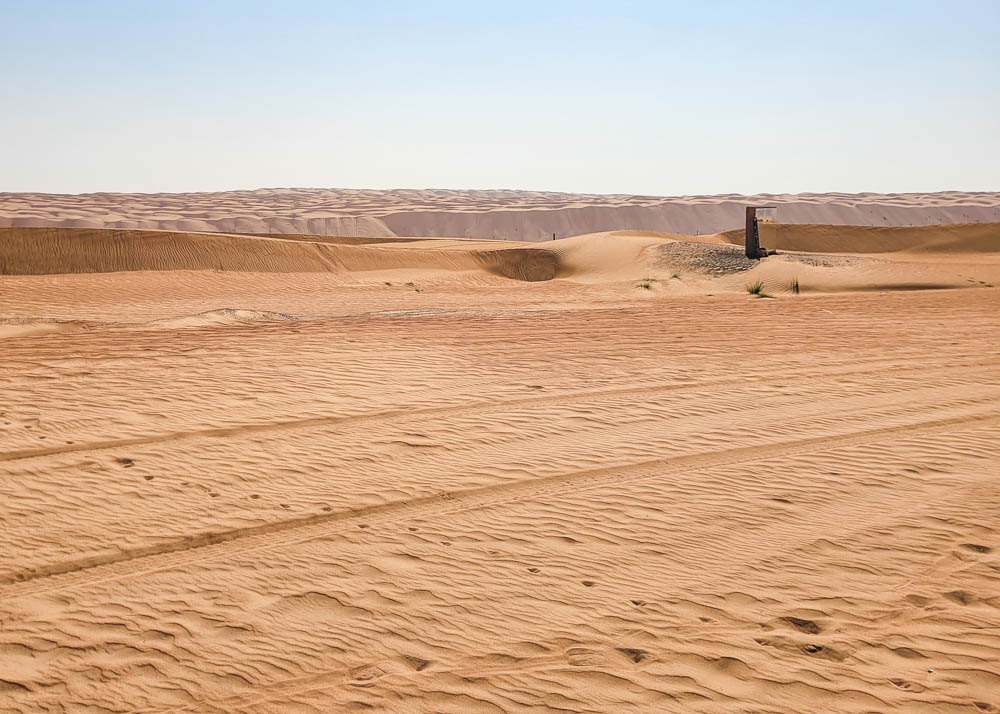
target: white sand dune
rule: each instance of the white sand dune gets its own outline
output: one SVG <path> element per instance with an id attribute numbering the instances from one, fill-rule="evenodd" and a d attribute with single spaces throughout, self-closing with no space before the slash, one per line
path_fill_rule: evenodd
<path id="1" fill-rule="evenodd" d="M 722 233 L 699 238 L 641 231 L 600 232 L 536 244 L 450 239 L 402 240 L 67 228 L 0 228 L 0 712 L 276 713 L 379 712 L 511 713 L 547 712 L 913 712 L 920 714 L 1000 712 L 1000 287 L 1000 259 L 989 224 L 919 228 L 790 227 L 784 254 L 750 262 Z M 748 296 L 745 284 L 760 279 L 776 299 Z"/>
<path id="2" fill-rule="evenodd" d="M 177 194 L 94 194 L 64 195 L 29 193 L 0 193 L 0 226 L 47 226 L 200 232 L 308 234 L 371 237 L 414 236 L 489 238 L 528 241 L 623 229 L 646 230 L 693 235 L 717 233 L 743 225 L 745 204 L 777 204 L 781 223 L 889 226 L 989 222 L 1000 222 L 1000 193 L 949 192 L 894 194 L 776 194 L 667 197 L 512 191 L 299 189 L 262 189 L 253 191 Z"/>

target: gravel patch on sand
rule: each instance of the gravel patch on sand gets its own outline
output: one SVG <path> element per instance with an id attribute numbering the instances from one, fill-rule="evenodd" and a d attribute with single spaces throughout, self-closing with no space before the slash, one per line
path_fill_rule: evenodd
<path id="1" fill-rule="evenodd" d="M 819 267 L 840 267 L 865 263 L 867 264 L 884 262 L 883 260 L 874 258 L 853 256 L 845 256 L 805 253 L 781 253 L 786 258 L 792 261 L 804 263 L 808 265 Z"/>
<path id="2" fill-rule="evenodd" d="M 747 271 L 755 266 L 760 261 L 747 258 L 743 248 L 738 246 L 688 242 L 674 242 L 655 247 L 655 264 L 662 267 L 686 271 L 698 272 L 714 275 L 723 275 Z"/>

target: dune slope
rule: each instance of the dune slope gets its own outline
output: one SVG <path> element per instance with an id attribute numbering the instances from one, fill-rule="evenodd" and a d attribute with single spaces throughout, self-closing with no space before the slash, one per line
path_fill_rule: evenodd
<path id="1" fill-rule="evenodd" d="M 384 282 L 410 285 L 430 279 L 474 286 L 500 279 L 535 282 L 555 279 L 596 286 L 622 284 L 648 291 L 651 296 L 743 291 L 749 282 L 764 281 L 768 292 L 784 292 L 792 281 L 809 291 L 875 290 L 980 287 L 1000 283 L 1000 224 L 968 224 L 951 226 L 908 228 L 874 228 L 835 226 L 780 226 L 777 236 L 782 253 L 760 261 L 747 259 L 739 245 L 741 232 L 691 238 L 683 235 L 634 231 L 613 231 L 538 243 L 439 239 L 384 239 L 291 235 L 277 237 L 185 232 L 50 228 L 0 228 L 0 275 L 48 275 L 145 271 L 215 271 L 227 273 L 330 273 L 342 283 Z M 830 251 L 850 251 L 868 256 L 834 256 Z M 789 247 L 816 252 L 795 253 Z"/>
<path id="2" fill-rule="evenodd" d="M 827 253 L 889 253 L 902 251 L 928 253 L 1000 253 L 1000 223 L 973 223 L 968 224 L 893 227 L 865 226 L 803 225 L 779 224 L 771 228 L 777 238 L 777 247 L 781 250 Z M 719 234 L 728 243 L 740 245 L 744 243 L 744 229 L 739 229 Z"/>
<path id="3" fill-rule="evenodd" d="M 408 241 L 392 240 L 386 244 L 350 239 L 325 239 L 321 237 L 277 238 L 223 234 L 162 231 L 119 231 L 96 229 L 43 228 L 0 228 L 0 274 L 15 275 L 93 273 L 132 271 L 207 270 L 245 272 L 331 272 L 341 274 L 390 270 L 427 271 L 481 271 L 507 278 L 530 281 L 551 279 L 556 273 L 556 259 L 549 251 L 502 246 L 495 243 L 457 243 L 411 248 Z"/>

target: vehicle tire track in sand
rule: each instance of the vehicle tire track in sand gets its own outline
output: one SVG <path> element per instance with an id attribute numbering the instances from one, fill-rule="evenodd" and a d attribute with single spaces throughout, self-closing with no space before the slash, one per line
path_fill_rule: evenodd
<path id="1" fill-rule="evenodd" d="M 685 472 L 877 442 L 891 436 L 935 435 L 944 430 L 1000 423 L 1000 414 L 994 412 L 874 429 L 835 436 L 816 437 L 653 460 L 628 465 L 571 472 L 529 481 L 521 481 L 428 496 L 351 511 L 314 515 L 195 536 L 122 552 L 65 562 L 17 573 L 6 578 L 7 587 L 0 590 L 0 599 L 8 599 L 57 590 L 68 590 L 108 581 L 119 581 L 238 554 L 276 549 L 332 535 L 361 525 L 370 526 L 420 517 L 439 517 L 455 512 L 486 508 L 572 489 L 577 492 L 612 483 L 633 482 L 672 473 Z M 115 567 L 141 560 L 124 570 Z"/>
<path id="2" fill-rule="evenodd" d="M 557 654 L 536 654 L 516 662 L 488 663 L 480 655 L 434 660 L 429 667 L 411 665 L 403 655 L 376 661 L 360 666 L 322 666 L 300 672 L 297 676 L 259 683 L 238 694 L 226 693 L 187 704 L 150 710 L 150 714 L 179 714 L 189 712 L 225 712 L 229 714 L 261 711 L 262 706 L 288 705 L 292 698 L 321 696 L 327 705 L 340 704 L 345 695 L 362 688 L 369 688 L 377 681 L 383 691 L 395 689 L 399 682 L 416 677 L 449 675 L 477 678 L 557 672 L 571 672 L 579 668 L 572 663 L 572 649 L 585 650 L 587 655 L 597 660 L 590 671 L 613 671 L 615 660 L 628 655 L 628 651 L 605 643 L 593 645 L 589 643 L 572 647 Z M 747 568 L 765 565 L 778 554 L 785 558 L 794 558 L 795 554 L 812 547 L 819 541 L 827 542 L 845 533 L 859 533 L 858 521 L 836 523 L 815 523 L 811 529 L 798 522 L 791 530 L 802 540 L 791 546 L 786 542 L 777 544 L 767 539 L 746 559 L 733 566 L 718 570 L 706 571 L 706 577 L 699 579 L 696 593 L 716 593 L 722 583 L 739 581 L 739 573 Z M 871 521 L 859 532 L 882 528 L 883 521 L 913 515 L 912 505 L 902 498 L 896 502 L 867 503 Z M 962 502 L 968 495 L 948 482 L 932 485 L 916 512 L 930 512 L 949 502 Z M 675 582 L 662 586 L 657 594 L 668 599 L 690 590 L 689 583 Z M 897 591 L 911 583 L 912 579 L 893 589 Z M 806 521 L 812 517 L 804 513 L 801 518 Z M 967 561 L 957 561 L 967 567 Z"/>
<path id="3" fill-rule="evenodd" d="M 397 409 L 358 415 L 325 416 L 219 428 L 172 432 L 165 434 L 88 442 L 44 448 L 23 449 L 0 453 L 0 462 L 16 461 L 63 454 L 125 448 L 135 446 L 166 443 L 205 438 L 239 437 L 284 430 L 301 429 L 338 424 L 362 425 L 371 421 L 405 420 L 444 414 L 456 414 L 494 412 L 521 406 L 542 406 L 580 399 L 614 399 L 632 395 L 647 395 L 667 392 L 719 388 L 748 384 L 744 378 L 687 383 L 572 392 L 500 401 L 475 402 L 417 409 Z M 783 373 L 768 377 L 757 377 L 752 384 L 775 384 L 800 379 L 847 377 L 886 373 L 886 368 L 881 366 L 877 368 L 853 369 L 838 371 L 813 371 L 798 373 Z M 1000 366 L 1000 362 L 991 360 L 968 363 L 913 367 L 896 366 L 888 370 L 894 372 L 914 372 L 951 371 Z"/>

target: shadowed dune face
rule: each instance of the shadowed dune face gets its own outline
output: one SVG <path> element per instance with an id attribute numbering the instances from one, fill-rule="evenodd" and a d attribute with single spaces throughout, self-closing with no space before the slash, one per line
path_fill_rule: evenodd
<path id="1" fill-rule="evenodd" d="M 40 228 L 0 228 L 0 274 L 48 274 L 164 270 L 212 270 L 262 272 L 324 272 L 338 269 L 328 246 L 267 239 L 249 239 L 223 234 L 205 234 L 165 231 L 125 231 L 92 229 Z"/>
<path id="2" fill-rule="evenodd" d="M 776 233 L 777 248 L 783 250 L 828 253 L 883 253 L 900 252 L 945 253 L 949 252 L 966 253 L 1000 252 L 1000 223 L 975 223 L 971 224 L 887 227 L 778 224 L 770 229 Z M 742 245 L 744 241 L 744 230 L 727 231 L 721 235 L 728 243 Z"/>
<path id="3" fill-rule="evenodd" d="M 558 257 L 550 251 L 539 249 L 509 248 L 505 249 L 480 251 L 474 254 L 477 262 L 489 272 L 506 278 L 531 282 L 551 280 L 556 277 L 559 267 Z"/>
<path id="4" fill-rule="evenodd" d="M 557 259 L 552 253 L 539 249 L 483 247 L 479 244 L 449 246 L 446 250 L 432 247 L 407 248 L 407 239 L 391 239 L 385 245 L 372 239 L 335 238 L 312 236 L 273 238 L 268 237 L 162 231 L 119 231 L 94 229 L 40 228 L 0 228 L 0 274 L 25 275 L 120 272 L 127 271 L 214 270 L 232 272 L 329 272 L 343 274 L 396 270 L 457 272 L 480 271 L 515 280 L 529 281 L 550 280 L 557 272 Z"/>
<path id="5" fill-rule="evenodd" d="M 575 194 L 525 191 L 375 190 L 329 189 L 262 189 L 253 191 L 185 194 L 101 194 L 59 195 L 28 193 L 0 193 L 0 226 L 48 226 L 206 232 L 340 235 L 356 237 L 429 236 L 534 241 L 621 229 L 631 229 L 693 235 L 713 234 L 743 225 L 745 205 L 777 205 L 779 223 L 884 226 L 941 224 L 1000 221 L 1000 193 L 972 193 L 954 192 L 895 194 L 780 194 L 695 196 L 675 197 Z"/>

